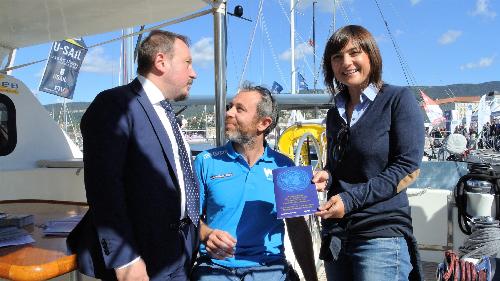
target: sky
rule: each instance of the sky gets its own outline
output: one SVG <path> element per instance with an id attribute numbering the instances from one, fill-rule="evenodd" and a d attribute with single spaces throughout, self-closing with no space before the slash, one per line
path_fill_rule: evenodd
<path id="1" fill-rule="evenodd" d="M 358 24 L 368 29 L 376 39 L 382 54 L 383 62 L 383 80 L 394 85 L 416 85 L 429 86 L 500 81 L 500 0 L 335 0 L 315 0 L 315 51 L 309 42 L 313 36 L 313 0 L 297 0 L 295 16 L 295 63 L 297 70 L 304 78 L 310 89 L 314 88 L 316 76 L 316 89 L 323 89 L 324 85 L 321 76 L 321 61 L 325 43 L 334 30 L 347 24 Z M 290 0 L 228 0 L 228 11 L 232 11 L 237 4 L 244 8 L 244 17 L 249 18 L 251 22 L 227 15 L 227 97 L 233 96 L 242 80 L 271 87 L 275 80 L 284 87 L 283 93 L 291 91 L 290 19 Z M 112 43 L 89 49 L 79 75 L 73 101 L 91 101 L 99 91 L 118 86 L 119 80 L 120 40 Z M 170 26 L 165 29 L 187 35 L 190 39 L 194 66 L 198 76 L 191 89 L 191 95 L 205 96 L 214 94 L 213 29 L 212 15 L 207 15 L 190 21 Z M 33 91 L 42 104 L 62 102 L 62 98 L 37 90 L 45 67 L 44 62 L 12 71 L 12 75 L 21 80 Z M 14 66 L 47 58 L 51 47 L 50 43 L 18 49 Z M 88 47 L 121 36 L 121 30 L 82 38 Z"/>

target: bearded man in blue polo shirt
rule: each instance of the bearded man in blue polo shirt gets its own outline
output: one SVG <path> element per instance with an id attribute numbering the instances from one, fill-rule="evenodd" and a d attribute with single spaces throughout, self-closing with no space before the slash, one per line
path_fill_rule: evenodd
<path id="1" fill-rule="evenodd" d="M 287 157 L 271 149 L 265 141 L 265 137 L 277 125 L 278 113 L 277 106 L 268 89 L 247 84 L 243 86 L 226 109 L 225 130 L 228 141 L 226 145 L 203 152 L 196 157 L 195 165 L 200 185 L 200 202 L 202 218 L 200 225 L 200 238 L 202 242 L 199 258 L 191 276 L 192 280 L 208 281 L 223 280 L 263 280 L 267 281 L 282 280 L 296 280 L 296 274 L 286 260 L 284 252 L 284 221 L 277 219 L 272 172 L 275 168 L 293 166 L 293 162 Z M 310 232 L 303 217 L 285 219 L 293 250 L 306 280 L 317 280 Z"/>

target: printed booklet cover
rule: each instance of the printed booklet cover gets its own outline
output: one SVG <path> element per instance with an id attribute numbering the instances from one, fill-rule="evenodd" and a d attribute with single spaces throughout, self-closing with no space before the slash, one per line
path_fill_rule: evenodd
<path id="1" fill-rule="evenodd" d="M 278 219 L 302 216 L 312 214 L 316 212 L 319 206 L 319 203 L 315 185 L 311 182 L 313 175 L 311 166 L 297 166 L 295 167 L 289 167 L 274 169 L 273 174 L 275 197 Z"/>

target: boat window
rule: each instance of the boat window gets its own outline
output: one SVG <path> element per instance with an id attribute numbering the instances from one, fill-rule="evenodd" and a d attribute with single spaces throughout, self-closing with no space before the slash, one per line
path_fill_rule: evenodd
<path id="1" fill-rule="evenodd" d="M 15 117 L 15 108 L 13 103 L 11 99 L 4 94 L 0 94 L 0 156 L 4 156 L 10 154 L 14 149 L 17 143 L 17 137 Z"/>

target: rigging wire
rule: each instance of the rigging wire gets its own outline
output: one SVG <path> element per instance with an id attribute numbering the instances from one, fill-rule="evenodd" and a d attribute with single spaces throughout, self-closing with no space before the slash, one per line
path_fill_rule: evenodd
<path id="1" fill-rule="evenodd" d="M 249 59 L 251 54 L 251 50 L 252 50 L 255 37 L 257 26 L 261 20 L 263 11 L 262 13 L 263 0 L 259 0 L 259 7 L 258 12 L 257 19 L 252 32 L 250 39 L 250 43 L 248 48 L 247 53 L 243 67 L 242 74 L 239 81 L 238 86 L 239 87 L 242 85 Z"/>
<path id="2" fill-rule="evenodd" d="M 267 27 L 266 22 L 264 16 L 262 18 L 262 24 L 263 30 L 266 36 L 266 38 L 268 42 L 275 67 L 276 67 L 280 76 L 281 81 L 284 83 L 285 87 L 289 87 L 282 70 L 279 64 L 279 61 L 273 46 L 272 43 Z"/>
<path id="3" fill-rule="evenodd" d="M 351 22 L 350 17 L 349 19 L 348 13 L 347 13 L 343 3 L 345 2 L 342 0 L 336 0 L 339 4 L 340 5 L 341 13 L 343 16 L 347 24 L 350 24 Z"/>
<path id="4" fill-rule="evenodd" d="M 260 23 L 260 33 L 259 35 L 260 47 L 261 53 L 260 51 L 261 59 L 261 66 L 264 66 L 265 59 L 264 52 L 261 51 L 264 49 L 263 28 L 264 14 Z M 265 67 L 262 67 L 260 74 L 260 80 L 259 84 L 263 85 L 263 81 L 265 76 Z"/>
<path id="5" fill-rule="evenodd" d="M 395 14 L 399 21 L 403 23 L 402 26 L 402 28 L 406 30 L 408 29 L 408 25 L 407 25 L 405 20 L 401 15 L 394 5 L 392 1 L 388 1 L 388 4 L 391 8 L 394 14 Z"/>
<path id="6" fill-rule="evenodd" d="M 403 28 L 406 28 L 407 30 L 407 25 L 404 19 L 395 7 L 392 1 L 389 1 L 389 4 L 397 18 L 403 23 Z M 445 89 L 445 93 L 448 97 L 453 98 L 457 97 L 456 96 L 454 92 L 448 87 L 449 88 Z M 407 68 L 411 71 L 409 71 L 412 76 L 413 81 L 416 86 L 417 82 L 416 84 L 416 78 L 414 77 L 410 68 L 408 64 L 406 62 Z M 422 90 L 422 88 L 417 86 L 419 90 Z M 421 100 L 421 99 L 422 98 L 418 99 Z"/>
<path id="7" fill-rule="evenodd" d="M 295 43 L 298 44 L 308 44 L 307 41 L 306 42 L 300 33 L 298 33 L 295 29 L 295 32 L 294 32 L 296 36 L 295 39 Z M 282 0 L 278 0 L 278 2 L 280 5 L 281 10 L 287 19 L 289 26 L 290 24 L 290 19 L 288 15 L 286 9 L 285 11 L 284 5 L 282 2 Z M 303 60 L 306 66 L 310 73 L 314 76 L 314 71 L 309 64 L 304 55 Z M 316 59 L 321 59 L 315 54 L 314 53 Z M 299 1 L 298 0 L 295 2 L 297 3 Z"/>
<path id="8" fill-rule="evenodd" d="M 278 2 L 280 6 L 282 12 L 286 18 L 288 22 L 289 23 L 290 23 L 290 19 L 287 12 L 284 7 L 284 3 L 283 5 L 282 0 L 278 0 Z"/>
<path id="9" fill-rule="evenodd" d="M 226 40 L 226 41 L 228 45 L 227 49 L 228 53 L 228 56 L 230 53 L 231 59 L 230 61 L 228 58 L 227 62 L 231 61 L 232 65 L 232 66 L 235 71 L 229 71 L 226 73 L 228 80 L 228 81 L 232 81 L 232 79 L 229 79 L 229 75 L 234 75 L 234 81 L 238 81 L 239 77 L 243 74 L 241 72 L 240 74 L 240 69 L 238 65 L 236 63 L 236 56 L 234 50 L 235 48 L 230 47 L 229 44 L 232 44 L 230 40 Z M 235 90 L 229 91 L 227 92 L 237 92 L 239 86 L 238 84 Z M 227 35 L 231 34 L 229 33 L 231 32 L 227 32 Z M 228 29 L 230 26 L 231 25 L 228 25 Z"/>
<path id="10" fill-rule="evenodd" d="M 383 14 L 379 4 L 377 0 L 374 0 L 378 10 L 384 23 L 392 43 L 397 55 L 399 61 L 402 68 L 405 79 L 408 86 L 412 87 L 412 86 L 416 87 L 416 82 L 413 75 L 412 74 L 396 41 L 391 31 L 388 23 Z"/>
<path id="11" fill-rule="evenodd" d="M 332 35 L 335 31 L 336 24 L 335 7 L 340 7 L 340 12 L 344 19 L 347 25 L 351 24 L 350 18 L 349 17 L 345 9 L 343 4 L 343 0 L 334 0 L 334 13 L 333 17 L 332 22 L 329 27 L 329 30 L 328 37 Z"/>
<path id="12" fill-rule="evenodd" d="M 140 44 L 141 40 L 142 42 L 142 37 L 143 33 L 140 33 L 138 36 L 136 43 L 136 45 L 134 51 L 134 62 L 136 62 L 137 61 L 138 51 Z M 139 31 L 143 31 L 145 27 L 145 25 L 141 25 Z"/>

